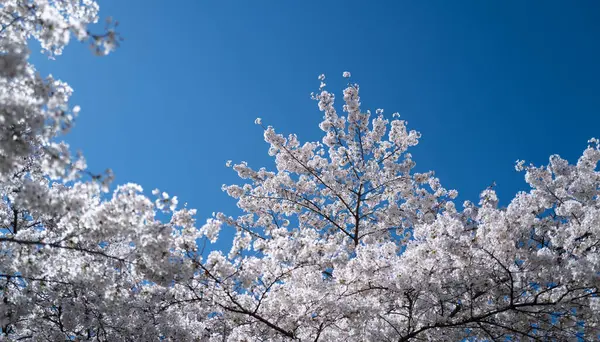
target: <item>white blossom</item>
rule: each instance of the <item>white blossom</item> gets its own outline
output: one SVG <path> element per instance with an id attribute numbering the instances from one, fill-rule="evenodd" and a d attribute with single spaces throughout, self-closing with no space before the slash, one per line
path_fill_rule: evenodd
<path id="1" fill-rule="evenodd" d="M 233 329 L 222 338 L 254 340 L 314 340 L 318 338 L 333 341 L 483 340 L 497 337 L 569 340 L 579 331 L 593 339 L 598 333 L 598 305 L 595 300 L 598 288 L 600 261 L 596 244 L 600 240 L 598 198 L 600 175 L 596 170 L 600 154 L 597 144 L 588 148 L 575 167 L 556 156 L 551 157 L 549 167 L 521 167 L 532 190 L 517 195 L 506 208 L 501 208 L 493 186 L 481 192 L 479 207 L 467 200 L 460 211 L 453 201 L 459 195 L 457 190 L 446 190 L 432 172 L 413 173 L 414 163 L 408 149 L 419 143 L 420 133 L 408 130 L 406 121 L 383 118 L 383 110 L 375 110 L 377 117 L 369 122 L 370 112 L 361 109 L 358 85 L 351 84 L 343 92 L 345 116 L 340 116 L 334 106 L 334 94 L 324 90 L 313 96 L 324 116 L 319 128 L 325 132 L 322 142 L 300 142 L 295 135 L 284 136 L 268 126 L 263 134 L 275 161 L 275 171 L 254 170 L 243 162 L 233 167 L 246 184 L 222 186 L 244 213 L 235 218 L 218 212 L 219 221 L 237 231 L 229 255 L 215 254 L 207 266 L 209 277 L 228 279 L 224 282 L 213 282 L 220 313 Z M 576 321 L 585 322 L 585 330 L 569 324 Z M 225 309 L 238 302 L 236 311 Z"/>
<path id="2" fill-rule="evenodd" d="M 50 57 L 59 56 L 72 37 L 90 42 L 93 52 L 102 56 L 117 47 L 119 41 L 112 18 L 105 34 L 90 34 L 88 25 L 97 22 L 99 8 L 95 1 L 4 0 L 0 5 L 0 217 L 0 340 L 5 341 L 156 341 L 350 341 L 573 340 L 577 338 L 595 340 L 599 334 L 600 206 L 600 140 L 592 139 L 575 165 L 554 154 L 545 167 L 517 163 L 531 189 L 516 194 L 503 208 L 493 186 L 483 190 L 478 205 L 466 200 L 460 210 L 454 202 L 459 192 L 445 189 L 433 172 L 415 173 L 411 149 L 421 137 L 394 113 L 390 119 L 377 109 L 374 117 L 362 106 L 358 84 L 349 84 L 342 92 L 341 112 L 335 105 L 335 94 L 324 89 L 313 95 L 323 118 L 318 127 L 324 132 L 320 141 L 302 142 L 296 134 L 283 135 L 270 126 L 263 129 L 275 167 L 271 170 L 228 161 L 244 184 L 224 185 L 222 189 L 237 201 L 238 216 L 216 213 L 197 229 L 194 209 L 177 209 L 178 198 L 155 188 L 150 199 L 136 183 L 123 184 L 108 193 L 112 172 L 97 175 L 87 170 L 84 156 L 71 154 L 68 145 L 57 138 L 70 129 L 80 108 L 69 104 L 72 88 L 52 76 L 42 77 L 28 61 L 28 39 L 37 40 Z M 217 243 L 222 229 L 230 229 L 233 239 L 229 253 L 205 250 L 206 242 Z"/>
<path id="3" fill-rule="evenodd" d="M 206 223 L 200 229 L 200 234 L 207 237 L 212 243 L 216 242 L 218 235 L 220 231 L 222 222 L 218 220 L 214 219 L 208 219 Z"/>

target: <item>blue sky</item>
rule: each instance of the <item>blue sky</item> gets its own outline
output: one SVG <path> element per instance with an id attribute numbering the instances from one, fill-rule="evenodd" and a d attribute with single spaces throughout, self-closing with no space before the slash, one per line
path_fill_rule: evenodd
<path id="1" fill-rule="evenodd" d="M 434 170 L 446 187 L 458 189 L 461 199 L 477 200 L 478 193 L 494 181 L 503 205 L 520 189 L 525 189 L 523 175 L 513 170 L 516 158 L 542 164 L 555 152 L 575 162 L 591 137 L 600 137 L 600 20 L 600 1 L 218 1 L 184 0 L 179 1 L 99 0 L 102 17 L 111 16 L 120 21 L 119 31 L 125 40 L 115 54 L 101 58 L 93 56 L 85 45 L 74 43 L 54 62 L 35 55 L 34 60 L 41 72 L 54 74 L 76 88 L 73 103 L 83 107 L 74 131 L 65 139 L 86 155 L 91 170 L 101 171 L 110 166 L 116 174 L 116 183 L 139 182 L 148 192 L 157 186 L 197 209 L 200 222 L 214 211 L 235 212 L 235 203 L 220 191 L 221 184 L 239 183 L 234 173 L 225 167 L 226 160 L 248 161 L 251 166 L 272 166 L 260 129 L 252 123 L 257 116 L 283 133 L 297 133 L 302 140 L 320 140 L 319 122 L 322 116 L 308 94 L 318 89 L 318 74 L 328 74 L 328 89 L 339 92 L 343 86 L 342 72 L 348 70 L 361 86 L 363 108 L 368 109 L 384 108 L 388 114 L 398 111 L 411 127 L 424 134 L 420 145 L 412 150 L 419 171 Z"/>

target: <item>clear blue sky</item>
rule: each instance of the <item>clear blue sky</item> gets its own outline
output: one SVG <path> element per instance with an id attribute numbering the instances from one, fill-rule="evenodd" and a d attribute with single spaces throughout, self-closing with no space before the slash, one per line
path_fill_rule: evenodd
<path id="1" fill-rule="evenodd" d="M 252 123 L 257 116 L 283 133 L 297 133 L 303 141 L 320 139 L 319 122 L 322 116 L 308 94 L 318 88 L 318 74 L 328 74 L 328 89 L 340 92 L 343 82 L 340 74 L 347 69 L 361 86 L 364 109 L 384 108 L 389 115 L 396 111 L 424 136 L 413 154 L 419 170 L 435 170 L 445 187 L 459 189 L 460 199 L 477 200 L 479 192 L 495 180 L 502 204 L 524 186 L 523 175 L 513 170 L 516 158 L 544 164 L 554 152 L 575 162 L 591 137 L 600 137 L 600 1 L 248 1 L 185 1 L 99 0 L 102 16 L 113 16 L 121 22 L 119 31 L 126 40 L 115 54 L 102 58 L 94 57 L 85 46 L 73 43 L 57 61 L 36 61 L 42 73 L 52 72 L 75 87 L 74 102 L 83 108 L 75 128 L 67 139 L 75 149 L 83 149 L 92 170 L 114 169 L 117 183 L 135 181 L 149 191 L 157 187 L 174 195 L 198 209 L 200 222 L 214 211 L 235 212 L 235 203 L 220 191 L 221 184 L 239 182 L 232 171 L 224 166 L 226 160 L 247 161 L 253 166 L 272 166 L 260 129 Z"/>

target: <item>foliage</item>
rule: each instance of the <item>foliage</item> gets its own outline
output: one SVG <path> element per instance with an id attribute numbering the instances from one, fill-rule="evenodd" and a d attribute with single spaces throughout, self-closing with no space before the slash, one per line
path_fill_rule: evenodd
<path id="1" fill-rule="evenodd" d="M 165 194 L 154 202 L 142 195 L 140 186 L 132 184 L 117 187 L 110 199 L 102 193 L 107 190 L 110 174 L 96 175 L 87 171 L 84 159 L 80 156 L 72 156 L 66 144 L 57 139 L 68 130 L 79 108 L 67 106 L 72 90 L 67 84 L 52 77 L 42 77 L 28 61 L 27 40 L 35 38 L 50 57 L 59 55 L 72 36 L 88 41 L 94 52 L 104 54 L 114 49 L 119 40 L 111 22 L 106 33 L 98 35 L 88 32 L 87 26 L 97 20 L 98 5 L 92 1 L 14 1 L 0 3 L 0 166 L 0 312 L 1 340 L 55 341 L 69 339 L 90 340 L 149 340 L 161 334 L 166 324 L 158 324 L 153 313 L 164 308 L 151 306 L 166 295 L 165 286 L 174 278 L 192 275 L 193 269 L 184 265 L 175 266 L 189 250 L 193 250 L 198 232 L 194 229 L 193 210 L 175 210 L 176 200 Z M 156 218 L 160 208 L 169 211 L 171 219 L 163 223 Z M 172 335 L 181 340 L 189 339 L 182 331 Z M 162 313 L 164 323 L 169 313 Z"/>
<path id="2" fill-rule="evenodd" d="M 415 173 L 410 149 L 421 137 L 394 114 L 388 119 L 380 109 L 373 114 L 360 108 L 359 85 L 349 82 L 343 93 L 343 114 L 338 113 L 321 75 L 321 89 L 313 96 L 324 116 L 319 128 L 324 132 L 322 141 L 301 143 L 296 135 L 283 136 L 257 119 L 275 162 L 276 170 L 254 169 L 244 162 L 230 165 L 245 184 L 222 187 L 244 213 L 236 218 L 219 212 L 197 229 L 193 209 L 177 209 L 177 198 L 156 190 L 154 200 L 145 196 L 138 185 L 126 183 L 107 196 L 110 174 L 102 176 L 87 171 L 83 157 L 70 155 L 68 146 L 58 140 L 70 127 L 79 107 L 69 107 L 70 86 L 51 77 L 43 78 L 28 61 L 27 40 L 38 40 L 49 57 L 59 55 L 72 36 L 89 41 L 95 53 L 106 54 L 119 45 L 112 21 L 103 35 L 90 34 L 88 26 L 97 20 L 98 5 L 92 1 L 9 0 L 0 4 L 0 193 L 0 314 L 1 340 L 63 340 L 302 341 L 522 340 L 595 340 L 600 332 L 599 270 L 600 206 L 599 140 L 592 140 L 575 166 L 555 155 L 543 168 L 517 163 L 531 189 L 516 195 L 507 207 L 501 209 L 493 187 L 482 191 L 480 203 L 465 202 L 460 210 L 454 202 L 458 192 L 445 189 L 433 173 Z M 214 250 L 203 259 L 203 244 L 216 241 L 223 226 L 237 230 L 229 254 Z"/>

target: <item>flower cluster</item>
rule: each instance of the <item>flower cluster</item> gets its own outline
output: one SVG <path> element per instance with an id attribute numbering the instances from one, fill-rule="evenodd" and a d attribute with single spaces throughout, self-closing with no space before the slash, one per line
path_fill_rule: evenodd
<path id="1" fill-rule="evenodd" d="M 335 97 L 321 85 L 319 94 L 313 96 L 324 116 L 320 126 L 324 133 L 323 141 L 301 143 L 296 135 L 283 136 L 268 125 L 264 135 L 277 171 L 254 170 L 244 162 L 233 166 L 246 184 L 225 186 L 223 190 L 233 197 L 244 214 L 236 218 L 219 213 L 216 218 L 237 231 L 228 256 L 216 252 L 211 256 L 220 267 L 204 270 L 213 286 L 212 300 L 217 302 L 219 317 L 230 330 L 209 334 L 214 338 L 226 337 L 233 340 L 319 340 L 343 341 L 418 340 L 496 340 L 500 338 L 570 340 L 574 336 L 597 336 L 599 332 L 598 307 L 600 223 L 600 173 L 596 171 L 600 155 L 599 141 L 593 139 L 575 166 L 555 155 L 545 167 L 526 166 L 519 161 L 516 168 L 523 171 L 532 190 L 517 194 L 506 208 L 501 208 L 493 186 L 483 191 L 478 206 L 466 200 L 461 211 L 454 202 L 459 192 L 445 189 L 433 173 L 412 173 L 415 164 L 408 149 L 418 143 L 420 133 L 406 130 L 407 123 L 394 114 L 392 120 L 385 118 L 380 108 L 375 114 L 362 110 L 358 85 L 350 83 L 343 93 L 343 109 L 348 116 L 339 115 L 334 105 Z"/>
<path id="2" fill-rule="evenodd" d="M 68 145 L 57 140 L 71 125 L 80 108 L 69 104 L 72 88 L 53 77 L 42 77 L 28 61 L 27 39 L 38 39 L 46 54 L 57 57 L 72 37 L 89 41 L 96 54 L 112 52 L 119 41 L 111 19 L 104 35 L 89 34 L 87 25 L 97 20 L 98 5 L 93 1 L 8 0 L 0 2 L 0 337 L 1 341 L 93 341 L 323 341 L 568 340 L 597 338 L 600 332 L 600 252 L 600 141 L 593 138 L 575 166 L 555 155 L 542 167 L 517 162 L 516 169 L 524 172 L 530 190 L 518 194 L 502 208 L 493 186 L 483 191 L 478 204 L 467 201 L 460 207 L 455 202 L 459 192 L 444 188 L 433 172 L 417 173 L 410 150 L 421 139 L 396 112 L 387 118 L 381 108 L 372 113 L 363 109 L 358 85 L 350 82 L 342 92 L 341 112 L 336 106 L 336 96 L 326 89 L 324 74 L 319 76 L 320 88 L 313 97 L 323 115 L 321 141 L 303 142 L 294 134 L 285 136 L 258 120 L 276 167 L 254 169 L 245 162 L 227 162 L 244 184 L 221 187 L 236 203 L 242 214 L 233 217 L 219 212 L 197 228 L 194 209 L 178 208 L 178 198 L 155 189 L 151 200 L 137 184 L 123 184 L 107 195 L 111 172 L 104 177 L 87 172 L 84 156 L 71 155 Z M 230 251 L 204 251 L 207 242 L 216 242 L 225 228 L 235 232 Z"/>

